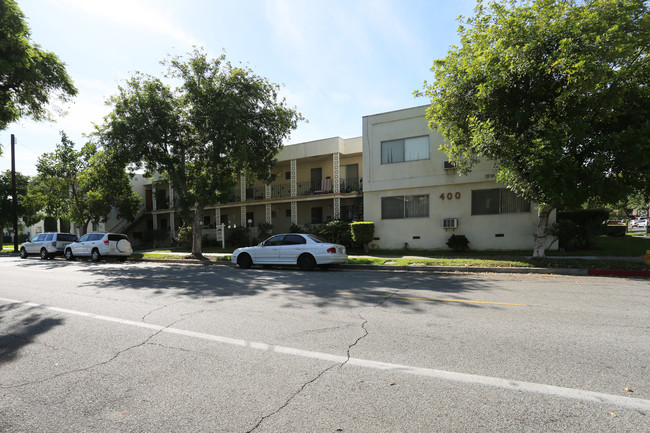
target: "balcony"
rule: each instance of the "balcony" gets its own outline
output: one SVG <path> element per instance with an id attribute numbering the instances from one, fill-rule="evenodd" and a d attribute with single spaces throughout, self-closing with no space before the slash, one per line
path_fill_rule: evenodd
<path id="1" fill-rule="evenodd" d="M 311 181 L 297 182 L 296 187 L 296 197 L 302 197 L 307 196 L 333 193 L 333 185 L 331 179 L 324 179 L 320 181 Z M 246 188 L 246 196 L 245 201 L 241 199 L 241 191 L 239 187 L 234 189 L 230 197 L 229 202 L 233 202 L 262 200 L 266 198 L 266 191 L 264 185 Z M 352 178 L 346 178 L 341 180 L 340 193 L 362 192 L 362 179 L 357 177 Z M 280 184 L 271 184 L 271 199 L 287 198 L 291 197 L 291 183 L 284 183 Z"/>

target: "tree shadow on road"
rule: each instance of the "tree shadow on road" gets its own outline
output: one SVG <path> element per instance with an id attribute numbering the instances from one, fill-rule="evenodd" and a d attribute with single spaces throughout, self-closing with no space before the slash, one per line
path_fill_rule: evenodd
<path id="1" fill-rule="evenodd" d="M 32 343 L 38 335 L 43 334 L 55 327 L 63 324 L 63 319 L 47 317 L 43 314 L 43 311 L 35 308 L 26 308 L 20 303 L 0 305 L 0 364 L 6 363 L 16 359 L 20 350 L 24 347 Z"/>
<path id="2" fill-rule="evenodd" d="M 307 272 L 288 267 L 240 269 L 225 265 L 191 265 L 158 263 L 141 266 L 137 263 L 120 264 L 81 262 L 71 263 L 48 263 L 43 266 L 73 266 L 78 270 L 94 275 L 96 279 L 83 285 L 98 290 L 105 288 L 114 288 L 122 290 L 147 290 L 156 295 L 178 298 L 184 296 L 209 302 L 217 302 L 238 297 L 248 297 L 266 294 L 272 297 L 282 297 L 284 307 L 291 308 L 310 303 L 318 307 L 339 306 L 375 306 L 380 304 L 385 308 L 405 308 L 415 311 L 420 310 L 421 301 L 394 296 L 403 290 L 418 291 L 418 296 L 436 298 L 441 296 L 461 300 L 466 299 L 469 294 L 486 288 L 487 284 L 480 279 L 471 276 L 440 273 L 344 270 L 340 268 Z M 457 304 L 465 308 L 480 308 L 473 304 Z"/>

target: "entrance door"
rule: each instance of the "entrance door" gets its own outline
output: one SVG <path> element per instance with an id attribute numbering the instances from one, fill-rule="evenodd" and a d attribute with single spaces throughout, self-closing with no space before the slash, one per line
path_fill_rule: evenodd
<path id="1" fill-rule="evenodd" d="M 321 191 L 322 173 L 322 168 L 312 168 L 311 171 L 311 191 L 313 192 L 317 191 Z"/>
<path id="2" fill-rule="evenodd" d="M 359 171 L 358 164 L 343 165 L 343 177 L 342 188 L 341 192 L 346 192 L 359 191 Z"/>

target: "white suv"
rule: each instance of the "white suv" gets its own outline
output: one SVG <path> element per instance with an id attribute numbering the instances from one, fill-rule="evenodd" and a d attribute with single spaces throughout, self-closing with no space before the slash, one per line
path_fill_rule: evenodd
<path id="1" fill-rule="evenodd" d="M 89 257 L 96 262 L 103 258 L 114 257 L 121 261 L 125 261 L 132 252 L 132 246 L 125 234 L 111 233 L 90 233 L 83 236 L 76 241 L 66 246 L 64 254 L 67 261 L 74 260 L 78 257 Z"/>
<path id="2" fill-rule="evenodd" d="M 41 259 L 51 259 L 58 255 L 61 256 L 64 254 L 64 248 L 72 242 L 73 242 L 78 238 L 74 234 L 64 233 L 49 232 L 35 235 L 32 239 L 22 243 L 20 250 L 20 258 L 26 258 L 31 254 L 36 255 L 40 255 Z"/>

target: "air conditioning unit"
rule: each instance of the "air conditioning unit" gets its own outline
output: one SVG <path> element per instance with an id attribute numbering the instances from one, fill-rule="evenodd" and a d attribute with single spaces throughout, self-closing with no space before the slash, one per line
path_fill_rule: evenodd
<path id="1" fill-rule="evenodd" d="M 443 228 L 448 229 L 454 229 L 458 227 L 458 218 L 444 218 L 443 221 Z"/>
<path id="2" fill-rule="evenodd" d="M 443 166 L 445 170 L 454 170 L 457 168 L 455 163 L 453 162 L 448 161 L 444 161 Z"/>

